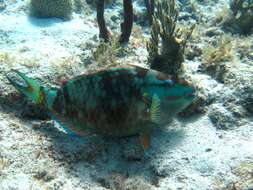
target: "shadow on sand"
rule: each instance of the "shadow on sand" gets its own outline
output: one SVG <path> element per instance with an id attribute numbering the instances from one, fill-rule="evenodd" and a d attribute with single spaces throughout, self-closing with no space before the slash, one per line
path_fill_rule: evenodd
<path id="1" fill-rule="evenodd" d="M 94 181 L 98 182 L 105 178 L 104 176 L 110 176 L 116 173 L 127 178 L 132 178 L 137 176 L 144 179 L 149 182 L 155 184 L 154 179 L 156 179 L 152 166 L 155 161 L 163 155 L 166 154 L 179 146 L 184 137 L 184 129 L 176 126 L 171 129 L 168 125 L 164 131 L 162 127 L 155 129 L 151 135 L 152 136 L 151 147 L 144 153 L 139 151 L 140 147 L 138 136 L 123 138 L 108 138 L 97 136 L 79 137 L 67 134 L 59 129 L 58 125 L 56 122 L 49 120 L 34 120 L 34 118 L 24 118 L 20 113 L 24 107 L 19 100 L 23 100 L 22 96 L 12 97 L 1 97 L 0 102 L 5 102 L 5 104 L 1 104 L 1 111 L 5 110 L 8 113 L 15 113 L 15 116 L 19 117 L 32 128 L 47 138 L 50 143 L 50 151 L 48 151 L 48 155 L 56 161 L 61 163 L 72 173 L 73 168 L 77 170 L 81 166 L 92 165 L 96 171 L 96 176 L 91 176 Z M 133 151 L 132 154 L 141 154 L 142 158 L 140 159 L 129 159 L 124 153 Z M 184 125 L 196 119 L 191 118 L 183 120 Z"/>
<path id="2" fill-rule="evenodd" d="M 65 22 L 64 20 L 57 18 L 37 18 L 32 16 L 28 16 L 27 18 L 30 23 L 35 26 L 44 28 L 49 27 L 53 25 Z"/>

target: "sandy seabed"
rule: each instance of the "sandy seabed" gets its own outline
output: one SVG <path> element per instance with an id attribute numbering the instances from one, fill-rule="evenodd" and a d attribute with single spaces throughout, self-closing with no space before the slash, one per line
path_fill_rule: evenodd
<path id="1" fill-rule="evenodd" d="M 196 55 L 193 60 L 186 59 L 184 65 L 190 78 L 194 82 L 205 99 L 214 99 L 213 103 L 206 106 L 203 113 L 185 118 L 180 117 L 163 129 L 157 129 L 152 136 L 152 144 L 148 151 L 143 153 L 135 137 L 123 139 L 105 139 L 97 137 L 79 138 L 72 137 L 57 128 L 57 124 L 52 121 L 29 117 L 23 117 L 21 113 L 26 112 L 22 106 L 24 101 L 10 85 L 4 75 L 12 68 L 18 69 L 39 80 L 45 85 L 56 86 L 61 79 L 75 76 L 84 72 L 94 64 L 92 60 L 92 51 L 98 44 L 98 30 L 94 11 L 87 5 L 87 12 L 73 14 L 73 18 L 69 21 L 63 21 L 59 19 L 38 19 L 27 16 L 27 4 L 23 1 L 5 0 L 6 8 L 0 12 L 0 134 L 0 190 L 74 189 L 105 189 L 130 190 L 163 189 L 174 190 L 178 189 L 187 190 L 244 190 L 253 188 L 253 124 L 251 116 L 235 117 L 228 111 L 226 104 L 232 96 L 239 100 L 241 94 L 235 86 L 241 81 L 242 88 L 252 81 L 247 80 L 253 77 L 253 66 L 236 56 L 229 71 L 234 77 L 234 85 L 219 82 L 203 72 L 198 72 L 202 60 L 200 55 Z M 197 34 L 189 44 L 189 48 L 193 47 L 202 49 L 211 41 L 226 33 L 217 26 L 212 26 L 212 21 L 227 2 L 222 0 L 215 3 L 205 1 L 201 4 L 200 0 L 195 2 L 196 14 L 201 15 L 202 19 L 196 30 Z M 147 28 L 135 25 L 136 30 L 144 35 L 132 35 L 128 49 L 129 54 L 119 58 L 121 63 L 134 63 L 146 66 L 147 59 L 146 45 L 138 38 L 148 39 Z M 182 10 L 181 24 L 187 24 L 187 19 L 191 21 L 193 13 Z M 106 16 L 118 15 L 119 6 L 108 8 Z M 226 121 L 232 127 L 224 130 L 221 126 L 226 125 Z M 118 27 L 119 20 L 114 24 L 110 21 L 110 26 Z M 246 37 L 252 42 L 253 35 Z M 236 105 L 230 104 L 235 109 L 239 109 Z M 241 38 L 236 36 L 231 38 L 237 40 Z M 215 123 L 213 118 L 220 121 Z M 210 30 L 214 33 L 210 37 Z"/>

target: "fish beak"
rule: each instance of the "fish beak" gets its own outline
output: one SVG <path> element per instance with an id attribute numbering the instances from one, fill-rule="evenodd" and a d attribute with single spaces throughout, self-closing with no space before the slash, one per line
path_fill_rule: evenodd
<path id="1" fill-rule="evenodd" d="M 41 88 L 40 84 L 36 81 L 28 77 L 23 73 L 16 70 L 11 70 L 11 72 L 6 75 L 6 77 L 9 81 L 17 90 L 23 94 L 28 98 L 36 103 L 41 103 Z"/>

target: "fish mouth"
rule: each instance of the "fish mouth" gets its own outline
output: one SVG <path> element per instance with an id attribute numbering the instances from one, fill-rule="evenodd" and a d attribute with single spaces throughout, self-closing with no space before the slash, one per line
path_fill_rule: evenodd
<path id="1" fill-rule="evenodd" d="M 188 99 L 192 100 L 193 99 L 195 98 L 195 93 L 194 92 L 186 94 L 185 98 Z"/>

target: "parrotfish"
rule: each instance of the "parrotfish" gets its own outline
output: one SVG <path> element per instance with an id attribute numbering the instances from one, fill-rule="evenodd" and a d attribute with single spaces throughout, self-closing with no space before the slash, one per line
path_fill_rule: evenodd
<path id="1" fill-rule="evenodd" d="M 154 126 L 163 125 L 170 120 L 173 116 L 181 111 L 193 102 L 195 90 L 184 80 L 157 71 L 136 66 L 129 67 L 112 68 L 78 76 L 72 79 L 65 81 L 58 89 L 54 88 L 50 89 L 42 86 L 35 80 L 16 70 L 12 70 L 14 75 L 24 82 L 20 83 L 8 74 L 7 78 L 14 87 L 28 98 L 37 104 L 44 106 L 55 119 L 60 122 L 63 126 L 77 135 L 83 136 L 91 134 L 96 134 L 109 137 L 122 137 L 136 135 L 140 135 L 140 140 L 145 150 L 150 144 L 150 134 Z"/>

